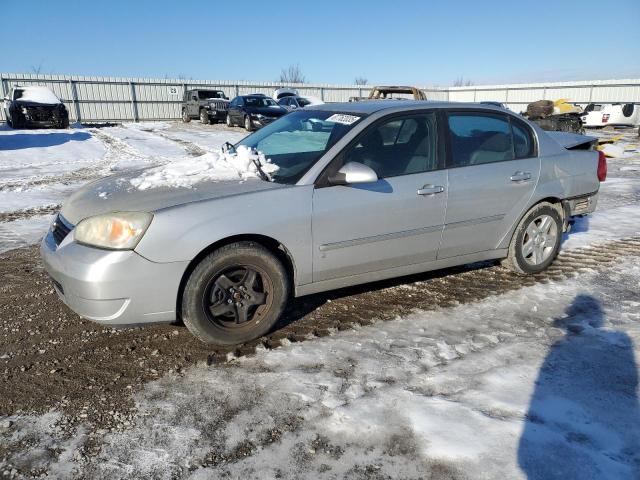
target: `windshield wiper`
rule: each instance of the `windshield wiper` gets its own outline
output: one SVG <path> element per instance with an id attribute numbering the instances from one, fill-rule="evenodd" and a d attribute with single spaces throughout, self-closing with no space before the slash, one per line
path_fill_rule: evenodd
<path id="1" fill-rule="evenodd" d="M 261 179 L 265 181 L 269 181 L 270 183 L 271 179 L 270 176 L 262 169 L 262 165 L 259 159 L 257 158 L 253 158 L 252 160 L 256 168 Z M 257 153 L 256 149 L 252 149 L 252 154 Z"/>

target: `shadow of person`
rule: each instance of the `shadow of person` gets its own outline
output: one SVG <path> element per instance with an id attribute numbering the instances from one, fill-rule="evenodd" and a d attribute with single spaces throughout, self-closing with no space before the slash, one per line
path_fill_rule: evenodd
<path id="1" fill-rule="evenodd" d="M 640 479 L 640 408 L 637 395 L 638 377 L 632 341 L 624 332 L 601 329 L 605 319 L 599 300 L 589 295 L 578 295 L 566 311 L 566 316 L 555 320 L 556 326 L 566 329 L 567 334 L 553 345 L 544 361 L 535 385 L 518 450 L 518 464 L 528 479 Z"/>

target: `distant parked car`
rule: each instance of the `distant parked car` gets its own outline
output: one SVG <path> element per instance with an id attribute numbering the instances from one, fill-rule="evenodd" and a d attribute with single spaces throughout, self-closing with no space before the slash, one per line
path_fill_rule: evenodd
<path id="1" fill-rule="evenodd" d="M 260 128 L 288 113 L 285 108 L 277 104 L 275 100 L 264 95 L 257 94 L 238 96 L 230 102 L 226 122 L 229 127 L 241 125 L 248 131 L 252 131 Z"/>
<path id="2" fill-rule="evenodd" d="M 194 118 L 199 118 L 203 124 L 208 124 L 212 122 L 225 121 L 229 102 L 224 92 L 220 90 L 202 89 L 192 89 L 185 91 L 182 104 L 182 119 L 184 123 L 189 122 Z"/>
<path id="3" fill-rule="evenodd" d="M 279 99 L 278 104 L 283 107 L 289 111 L 295 110 L 301 108 L 314 105 L 320 105 L 325 103 L 316 97 L 308 96 L 286 96 Z"/>
<path id="4" fill-rule="evenodd" d="M 572 217 L 595 211 L 600 183 L 607 177 L 605 153 L 593 150 L 596 138 L 544 130 L 514 113 L 476 104 L 402 101 L 323 104 L 291 112 L 226 149 L 239 164 L 252 162 L 259 176 L 201 180 L 196 189 L 162 184 L 150 189 L 132 188 L 132 180 L 140 179 L 141 171 L 127 172 L 89 183 L 66 201 L 40 246 L 43 261 L 59 297 L 77 313 L 103 325 L 136 325 L 181 320 L 198 339 L 211 344 L 240 344 L 264 335 L 276 324 L 290 298 L 353 285 L 491 259 L 503 259 L 508 267 L 521 274 L 537 274 L 552 265 Z"/>
<path id="5" fill-rule="evenodd" d="M 581 118 L 585 127 L 602 127 L 610 125 L 613 126 L 633 126 L 640 125 L 640 105 L 631 103 L 625 104 L 620 103 L 606 104 L 596 104 L 592 103 L 587 105 Z"/>
<path id="6" fill-rule="evenodd" d="M 7 123 L 14 128 L 18 129 L 30 126 L 45 126 L 57 128 L 68 128 L 69 124 L 69 118 L 67 109 L 57 96 L 48 88 L 40 86 L 16 86 L 11 91 L 4 99 L 4 107 Z"/>

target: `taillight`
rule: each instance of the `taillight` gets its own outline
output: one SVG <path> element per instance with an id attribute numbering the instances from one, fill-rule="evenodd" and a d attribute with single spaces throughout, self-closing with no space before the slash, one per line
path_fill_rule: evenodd
<path id="1" fill-rule="evenodd" d="M 602 123 L 607 123 L 610 117 L 610 114 L 603 114 L 602 117 Z"/>
<path id="2" fill-rule="evenodd" d="M 604 182 L 606 180 L 607 172 L 607 163 L 605 154 L 601 151 L 598 151 L 599 158 L 598 159 L 597 175 L 600 182 Z"/>

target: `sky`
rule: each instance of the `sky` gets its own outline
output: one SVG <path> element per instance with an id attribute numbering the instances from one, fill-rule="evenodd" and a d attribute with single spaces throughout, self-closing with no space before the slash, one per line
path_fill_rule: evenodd
<path id="1" fill-rule="evenodd" d="M 634 78 L 640 78 L 640 0 L 581 0 L 573 0 L 381 1 L 251 1 L 234 2 L 177 0 L 0 0 L 2 14 L 0 72 L 62 74 L 219 80 L 277 81 L 282 69 L 297 63 L 308 83 L 352 84 L 357 76 L 366 78 L 370 84 L 385 83 L 448 86 L 460 78 L 477 85 L 486 84 Z"/>

